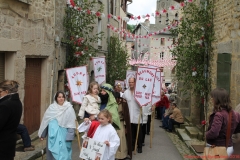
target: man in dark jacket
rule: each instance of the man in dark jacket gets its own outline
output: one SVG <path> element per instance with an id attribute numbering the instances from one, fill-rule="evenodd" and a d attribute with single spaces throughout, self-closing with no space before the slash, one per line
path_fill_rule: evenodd
<path id="1" fill-rule="evenodd" d="M 0 83 L 0 159 L 3 160 L 13 160 L 15 155 L 16 139 L 16 132 L 18 124 L 19 124 L 22 113 L 22 104 L 19 98 L 19 94 L 17 93 L 18 89 L 18 83 L 15 81 L 10 80 L 6 80 Z"/>

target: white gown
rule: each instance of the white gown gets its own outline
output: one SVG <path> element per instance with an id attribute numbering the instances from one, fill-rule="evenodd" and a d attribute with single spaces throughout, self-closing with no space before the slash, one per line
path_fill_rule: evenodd
<path id="1" fill-rule="evenodd" d="M 111 124 L 104 125 L 106 126 L 99 125 L 93 137 L 94 140 L 101 141 L 109 141 L 110 144 L 109 148 L 107 145 L 103 156 L 103 160 L 115 160 L 115 155 L 120 144 L 120 140 L 115 129 L 114 128 Z"/>
<path id="2" fill-rule="evenodd" d="M 103 125 L 99 125 L 94 134 L 93 139 L 97 141 L 103 142 L 108 141 L 110 145 L 111 146 L 106 146 L 106 148 L 103 156 L 103 160 L 115 160 L 115 155 L 120 144 L 120 140 L 118 135 L 117 134 L 116 130 L 114 128 L 111 124 L 109 124 L 102 126 Z M 91 123 L 86 124 L 84 121 L 78 128 L 79 132 L 87 131 L 88 130 Z M 83 127 L 85 124 L 85 128 Z"/>

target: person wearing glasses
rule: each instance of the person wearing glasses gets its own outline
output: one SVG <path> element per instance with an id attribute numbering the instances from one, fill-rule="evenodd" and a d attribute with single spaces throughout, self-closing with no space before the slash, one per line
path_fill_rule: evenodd
<path id="1" fill-rule="evenodd" d="M 22 113 L 22 104 L 19 97 L 18 90 L 18 86 L 19 86 L 18 82 L 17 82 L 13 80 L 6 80 L 0 83 L 0 159 L 3 160 L 14 160 L 16 143 L 17 128 L 19 124 Z"/>

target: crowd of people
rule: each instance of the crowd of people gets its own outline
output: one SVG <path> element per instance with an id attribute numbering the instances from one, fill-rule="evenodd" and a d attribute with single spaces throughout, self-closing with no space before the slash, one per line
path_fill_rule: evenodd
<path id="1" fill-rule="evenodd" d="M 150 125 L 152 120 L 151 118 L 154 111 L 157 113 L 155 118 L 162 122 L 162 128 L 169 132 L 174 132 L 174 125 L 179 125 L 184 123 L 184 119 L 180 109 L 178 108 L 176 100 L 176 94 L 169 90 L 166 94 L 162 89 L 160 101 L 155 104 L 148 103 L 146 106 L 140 106 L 134 97 L 134 93 L 136 85 L 136 78 L 129 78 L 129 88 L 124 91 L 118 83 L 114 88 L 109 84 L 106 83 L 99 86 L 98 82 L 90 82 L 87 94 L 83 97 L 83 102 L 79 111 L 78 116 L 84 121 L 78 126 L 76 126 L 76 115 L 71 103 L 67 101 L 64 91 L 59 91 L 55 94 L 53 103 L 46 110 L 42 119 L 38 134 L 42 142 L 46 138 L 46 144 L 47 160 L 64 159 L 71 159 L 72 153 L 72 141 L 74 140 L 76 128 L 80 132 L 84 132 L 83 139 L 89 138 L 106 143 L 106 148 L 103 157 L 104 160 L 127 159 L 132 159 L 132 151 L 136 149 L 138 153 L 142 153 L 145 142 L 145 136 L 151 133 Z M 24 151 L 31 151 L 35 149 L 31 142 L 26 126 L 19 124 L 22 113 L 22 104 L 19 98 L 18 90 L 19 84 L 15 81 L 11 80 L 7 80 L 0 83 L 0 157 L 4 160 L 14 160 L 16 143 L 15 138 L 16 134 L 20 134 L 22 138 L 24 146 Z M 239 147 L 240 119 L 240 114 L 232 110 L 229 94 L 225 89 L 220 88 L 216 88 L 210 94 L 213 106 L 213 111 L 209 119 L 209 123 L 206 135 L 207 146 L 226 146 L 228 155 L 236 153 L 236 148 Z"/>

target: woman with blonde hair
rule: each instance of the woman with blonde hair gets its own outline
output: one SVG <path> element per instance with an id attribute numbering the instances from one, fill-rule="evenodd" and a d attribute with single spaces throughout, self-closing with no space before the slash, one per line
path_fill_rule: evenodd
<path id="1" fill-rule="evenodd" d="M 18 89 L 19 83 L 13 80 L 6 80 L 0 83 L 0 145 L 0 158 L 4 160 L 13 160 L 15 155 L 16 139 L 16 133 L 18 125 L 19 124 L 22 113 L 22 104 L 19 98 Z"/>

